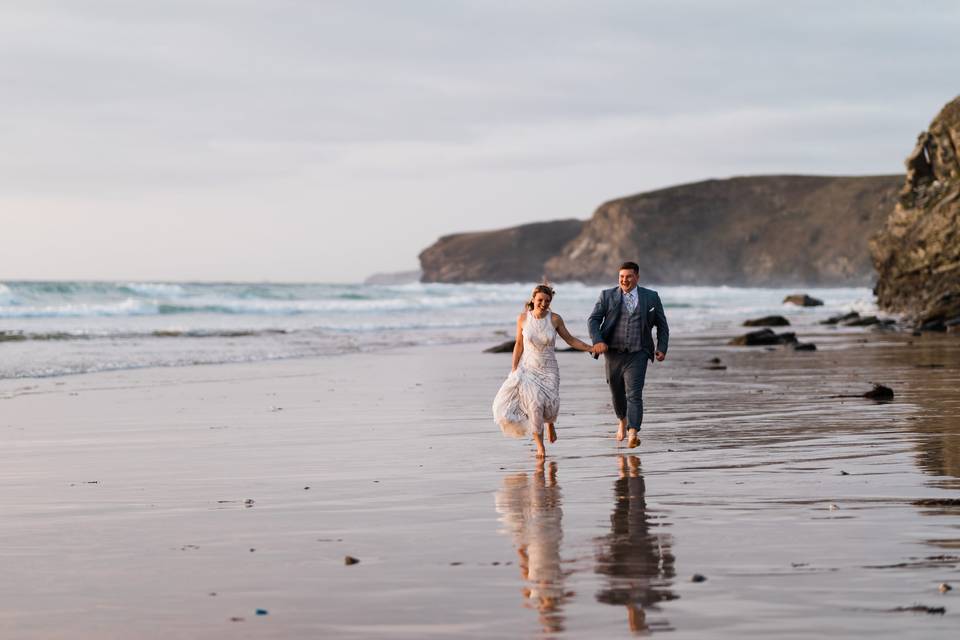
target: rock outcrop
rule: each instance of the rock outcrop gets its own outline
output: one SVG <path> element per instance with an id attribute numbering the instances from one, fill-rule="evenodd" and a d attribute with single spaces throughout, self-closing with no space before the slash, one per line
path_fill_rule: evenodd
<path id="1" fill-rule="evenodd" d="M 933 121 L 928 130 L 920 134 L 916 147 L 906 160 L 907 176 L 897 202 L 884 227 L 872 240 L 871 248 L 878 275 L 876 291 L 879 305 L 886 310 L 902 313 L 918 325 L 934 328 L 956 327 L 960 321 L 960 96 L 946 105 Z"/>
<path id="2" fill-rule="evenodd" d="M 873 285 L 874 273 L 868 247 L 868 238 L 881 226 L 894 205 L 903 176 L 833 177 L 807 176 L 759 176 L 707 181 L 673 187 L 603 203 L 588 221 L 567 220 L 486 232 L 446 236 L 420 254 L 424 281 L 537 281 L 544 274 L 554 281 L 613 282 L 620 262 L 634 259 L 641 267 L 641 281 L 654 284 L 684 284 L 770 286 L 813 285 Z"/>
<path id="3" fill-rule="evenodd" d="M 713 180 L 660 190 L 609 202 L 600 207 L 577 238 L 564 247 L 560 255 L 546 262 L 548 276 L 556 280 L 611 281 L 621 261 L 630 258 L 640 265 L 642 280 L 649 283 L 764 286 L 811 285 L 865 285 L 874 282 L 868 247 L 869 236 L 881 225 L 894 203 L 900 176 L 846 177 L 770 176 Z"/>
<path id="4" fill-rule="evenodd" d="M 423 282 L 524 282 L 539 281 L 545 273 L 545 262 L 554 256 L 572 239 L 578 235 L 585 223 L 580 220 L 568 219 L 559 221 L 528 224 L 501 230 L 454 234 L 443 237 L 419 254 Z"/>

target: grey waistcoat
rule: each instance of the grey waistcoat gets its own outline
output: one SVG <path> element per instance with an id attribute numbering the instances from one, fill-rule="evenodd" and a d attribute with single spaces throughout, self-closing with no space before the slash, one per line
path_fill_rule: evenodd
<path id="1" fill-rule="evenodd" d="M 616 350 L 626 350 L 630 352 L 642 351 L 642 316 L 640 306 L 643 302 L 638 298 L 638 303 L 633 314 L 628 314 L 625 302 L 621 299 L 621 312 L 611 338 L 610 347 Z"/>

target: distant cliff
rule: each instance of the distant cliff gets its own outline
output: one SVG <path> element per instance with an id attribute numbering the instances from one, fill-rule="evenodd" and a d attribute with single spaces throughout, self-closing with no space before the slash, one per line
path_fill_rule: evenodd
<path id="1" fill-rule="evenodd" d="M 494 282 L 539 281 L 545 273 L 545 263 L 581 231 L 584 221 L 569 219 L 559 221 L 528 224 L 501 230 L 455 234 L 442 237 L 419 255 L 423 282 Z"/>
<path id="2" fill-rule="evenodd" d="M 872 251 L 879 277 L 877 284 L 878 303 L 884 308 L 904 313 L 919 324 L 934 328 L 960 330 L 960 156 L 960 96 L 946 105 L 932 122 L 928 130 L 921 134 L 913 151 L 906 160 L 907 176 L 895 207 L 884 227 L 872 241 Z"/>
<path id="3" fill-rule="evenodd" d="M 424 281 L 533 281 L 545 273 L 553 281 L 611 282 L 621 261 L 634 260 L 641 266 L 641 280 L 647 283 L 767 286 L 786 285 L 873 285 L 874 274 L 868 247 L 868 237 L 880 227 L 894 205 L 903 176 L 837 177 L 799 176 L 759 176 L 707 181 L 673 187 L 610 201 L 600 206 L 588 222 L 564 221 L 564 233 L 540 233 L 536 225 L 442 238 L 420 255 Z M 544 231 L 562 223 L 544 223 Z M 485 276 L 492 269 L 497 277 Z"/>

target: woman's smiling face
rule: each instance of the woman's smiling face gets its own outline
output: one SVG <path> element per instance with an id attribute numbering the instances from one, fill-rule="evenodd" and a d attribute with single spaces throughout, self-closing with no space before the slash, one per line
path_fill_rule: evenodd
<path id="1" fill-rule="evenodd" d="M 539 316 L 546 312 L 549 308 L 552 300 L 550 296 L 541 292 L 537 292 L 533 298 L 533 309 Z"/>

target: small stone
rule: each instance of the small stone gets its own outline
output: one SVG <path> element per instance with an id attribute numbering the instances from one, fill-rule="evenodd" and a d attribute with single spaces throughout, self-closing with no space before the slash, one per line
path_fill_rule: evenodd
<path id="1" fill-rule="evenodd" d="M 691 582 L 698 583 L 699 583 L 703 582 L 707 580 L 707 578 L 701 574 L 694 574 L 691 578 Z"/>
<path id="2" fill-rule="evenodd" d="M 310 490 L 310 486 L 306 486 L 305 485 L 304 490 Z"/>
<path id="3" fill-rule="evenodd" d="M 256 549 L 255 548 L 251 548 L 250 547 L 249 552 L 251 552 L 251 553 L 256 551 Z"/>
<path id="4" fill-rule="evenodd" d="M 218 595 L 217 592 L 209 592 L 209 594 L 208 595 L 213 597 Z"/>
<path id="5" fill-rule="evenodd" d="M 850 475 L 849 473 L 843 470 L 841 470 L 839 475 L 846 476 Z"/>
<path id="6" fill-rule="evenodd" d="M 232 622 L 242 622 L 246 620 L 242 617 L 231 617 L 229 620 Z"/>
<path id="7" fill-rule="evenodd" d="M 344 559 L 344 564 L 350 566 L 348 565 L 353 565 L 358 563 L 361 561 L 360 560 L 354 557 L 347 555 Z"/>
<path id="8" fill-rule="evenodd" d="M 244 502 L 245 506 L 249 507 L 255 504 L 255 501 L 252 499 L 246 499 Z"/>
<path id="9" fill-rule="evenodd" d="M 883 385 L 874 383 L 874 388 L 871 390 L 863 394 L 864 398 L 880 401 L 889 401 L 894 399 L 894 393 L 892 389 Z"/>
<path id="10" fill-rule="evenodd" d="M 952 590 L 952 586 L 950 584 L 946 583 L 941 583 L 938 588 L 941 593 L 945 593 Z"/>
<path id="11" fill-rule="evenodd" d="M 834 503 L 830 503 L 828 507 L 829 510 L 831 511 L 835 511 L 840 509 L 839 506 Z"/>

